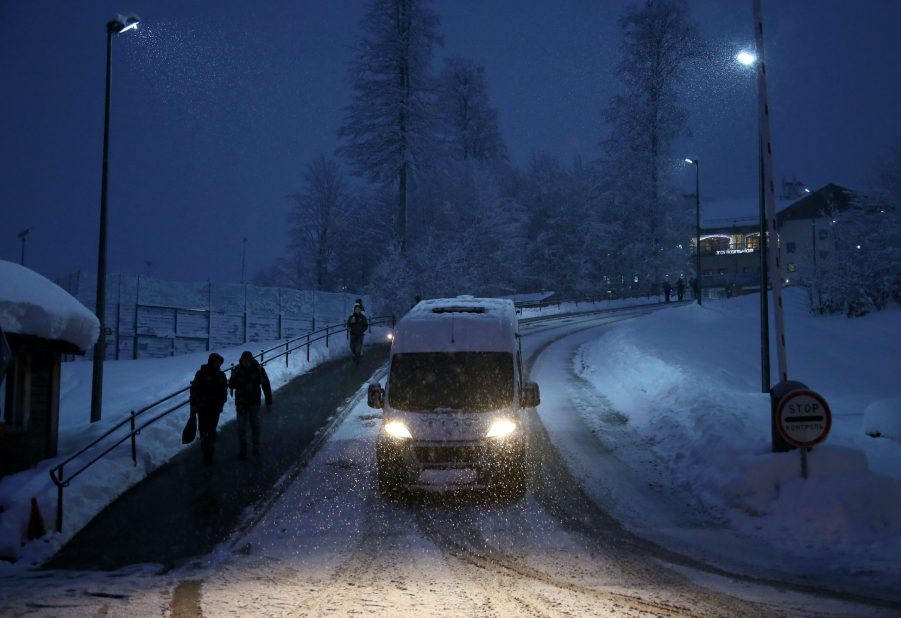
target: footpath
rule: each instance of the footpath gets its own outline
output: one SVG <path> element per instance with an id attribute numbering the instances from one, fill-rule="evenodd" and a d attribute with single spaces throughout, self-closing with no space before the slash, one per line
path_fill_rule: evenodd
<path id="1" fill-rule="evenodd" d="M 265 498 L 278 480 L 302 454 L 344 401 L 353 396 L 387 358 L 389 345 L 367 345 L 359 366 L 349 357 L 321 364 L 275 391 L 271 409 L 261 408 L 261 457 L 238 461 L 237 429 L 234 421 L 219 426 L 213 467 L 203 466 L 198 440 L 117 499 L 76 534 L 43 568 L 49 569 L 114 570 L 131 564 L 156 563 L 168 569 L 210 552 L 218 544 L 226 540 L 242 521 L 246 510 Z"/>

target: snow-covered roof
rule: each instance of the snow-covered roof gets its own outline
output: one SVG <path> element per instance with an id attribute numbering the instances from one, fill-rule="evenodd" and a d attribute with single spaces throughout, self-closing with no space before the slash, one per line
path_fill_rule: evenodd
<path id="1" fill-rule="evenodd" d="M 4 332 L 41 337 L 45 339 L 68 342 L 82 351 L 89 349 L 97 340 L 100 330 L 99 321 L 95 315 L 76 299 L 57 285 L 39 274 L 23 266 L 11 262 L 0 260 L 0 325 Z"/>
<path id="2" fill-rule="evenodd" d="M 457 351 L 515 351 L 517 321 L 513 302 L 508 299 L 491 299 L 467 297 L 447 299 L 433 299 L 421 301 L 397 324 L 392 353 L 403 353 Z"/>

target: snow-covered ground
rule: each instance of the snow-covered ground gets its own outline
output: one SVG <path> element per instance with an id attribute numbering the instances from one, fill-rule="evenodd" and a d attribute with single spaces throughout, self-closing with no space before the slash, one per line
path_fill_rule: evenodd
<path id="1" fill-rule="evenodd" d="M 828 439 L 809 454 L 809 479 L 801 479 L 799 452 L 771 453 L 768 396 L 760 393 L 758 299 L 754 296 L 676 306 L 627 321 L 582 331 L 544 349 L 532 370 L 543 391 L 539 413 L 551 437 L 591 496 L 638 534 L 723 566 L 778 579 L 780 573 L 807 564 L 886 588 L 901 580 L 901 459 L 898 360 L 901 355 L 901 310 L 895 308 L 855 320 L 808 315 L 799 290 L 786 292 L 788 375 L 822 394 L 831 405 L 834 421 Z M 133 469 L 127 447 L 111 464 L 79 479 L 67 491 L 66 531 L 22 545 L 29 497 L 37 494 L 48 521 L 55 509 L 55 490 L 46 474 L 52 463 L 0 480 L 0 542 L 22 558 L 0 570 L 11 576 L 45 557 L 110 498 L 180 449 L 181 414 L 138 439 L 144 464 Z M 206 355 L 110 363 L 106 383 L 107 401 L 126 410 L 189 380 Z M 63 410 L 64 444 L 78 445 L 103 428 L 88 425 L 89 362 L 66 365 Z M 336 500 L 348 486 L 347 506 L 365 495 L 371 471 L 337 464 L 303 473 L 307 489 L 323 469 L 331 476 L 324 494 Z M 377 420 L 360 405 L 323 448 L 324 457 L 342 445 L 363 444 L 368 462 Z M 269 544 L 280 542 L 278 534 L 292 534 L 292 555 L 326 540 L 304 537 L 302 519 L 283 500 L 273 506 L 273 521 L 252 534 L 275 530 Z M 286 371 L 282 362 L 269 366 L 275 386 L 310 367 L 298 356 Z M 609 460 L 579 446 L 587 441 L 570 429 L 586 426 L 611 453 Z M 310 364 L 347 351 L 342 344 L 315 349 Z M 363 525 L 351 511 L 344 517 L 352 529 Z M 224 351 L 227 364 L 237 359 L 240 349 Z M 306 500 L 307 508 L 323 512 L 328 506 Z"/>
<path id="2" fill-rule="evenodd" d="M 843 575 L 861 574 L 860 581 L 889 589 L 901 581 L 901 360 L 901 310 L 895 308 L 854 320 L 839 316 L 817 317 L 808 314 L 801 289 L 788 289 L 784 295 L 788 376 L 822 395 L 831 407 L 833 423 L 827 439 L 808 454 L 809 478 L 802 478 L 799 451 L 772 453 L 769 395 L 761 394 L 758 295 L 675 307 L 611 327 L 601 337 L 586 335 L 570 358 L 542 358 L 538 366 L 570 363 L 583 384 L 543 384 L 541 415 L 553 438 L 594 497 L 641 535 L 676 545 L 729 568 L 738 565 L 776 576 L 810 564 Z M 562 424 L 553 411 L 554 400 L 575 400 L 583 423 L 644 481 L 642 487 L 631 486 L 629 478 L 609 479 L 594 455 L 582 459 L 576 442 L 554 428 Z M 695 496 L 694 512 L 649 512 L 657 503 L 648 494 Z M 744 543 L 731 544 L 721 531 Z M 777 374 L 774 350 L 773 375 Z"/>
<path id="3" fill-rule="evenodd" d="M 48 472 L 81 448 L 142 407 L 188 385 L 199 367 L 207 361 L 208 351 L 166 358 L 108 361 L 104 364 L 103 413 L 101 422 L 90 423 L 92 363 L 79 360 L 62 365 L 60 395 L 59 456 L 39 463 L 35 468 L 0 478 L 0 556 L 18 558 L 14 563 L 0 561 L 0 573 L 33 567 L 47 559 L 93 517 L 122 493 L 182 450 L 181 430 L 189 414 L 186 405 L 143 431 L 137 438 L 138 464 L 133 465 L 129 443 L 126 442 L 74 480 L 64 492 L 64 524 L 62 533 L 52 532 L 57 507 L 56 488 Z M 283 357 L 265 365 L 274 390 L 323 362 L 350 354 L 344 332 L 330 338 L 328 347 L 323 340 L 311 344 L 309 363 L 306 358 L 306 347 L 291 352 L 287 366 Z M 48 532 L 44 538 L 30 542 L 25 539 L 32 497 L 36 498 Z M 215 350 L 225 358 L 223 369 L 237 363 L 242 350 L 250 350 L 255 354 L 284 342 L 275 341 L 250 343 L 234 348 Z M 229 398 L 220 418 L 220 427 L 235 418 L 234 400 Z M 147 413 L 153 417 L 171 406 L 188 399 L 186 393 Z M 385 340 L 388 329 L 375 326 L 366 341 Z M 69 465 L 67 474 L 94 455 L 90 452 Z M 119 437 L 128 433 L 128 425 L 112 436 Z"/>

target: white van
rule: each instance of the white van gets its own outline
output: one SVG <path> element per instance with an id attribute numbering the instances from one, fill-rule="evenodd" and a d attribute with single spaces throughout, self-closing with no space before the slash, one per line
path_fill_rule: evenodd
<path id="1" fill-rule="evenodd" d="M 369 386 L 369 406 L 383 409 L 383 420 L 376 447 L 379 487 L 383 494 L 394 496 L 409 486 L 430 487 L 481 486 L 506 495 L 520 496 L 525 491 L 526 443 L 523 424 L 525 409 L 538 406 L 540 398 L 538 385 L 524 382 L 515 308 L 511 300 L 461 297 L 421 301 L 397 323 L 391 350 L 389 372 L 384 390 L 377 382 Z"/>

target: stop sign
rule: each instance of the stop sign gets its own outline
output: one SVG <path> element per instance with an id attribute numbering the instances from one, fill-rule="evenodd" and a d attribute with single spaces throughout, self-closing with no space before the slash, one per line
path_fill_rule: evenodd
<path id="1" fill-rule="evenodd" d="M 798 389 L 789 392 L 781 399 L 777 412 L 777 426 L 780 433 L 786 442 L 798 447 L 808 447 L 822 442 L 828 434 L 831 427 L 831 411 L 823 397 L 813 391 L 805 389 Z"/>

